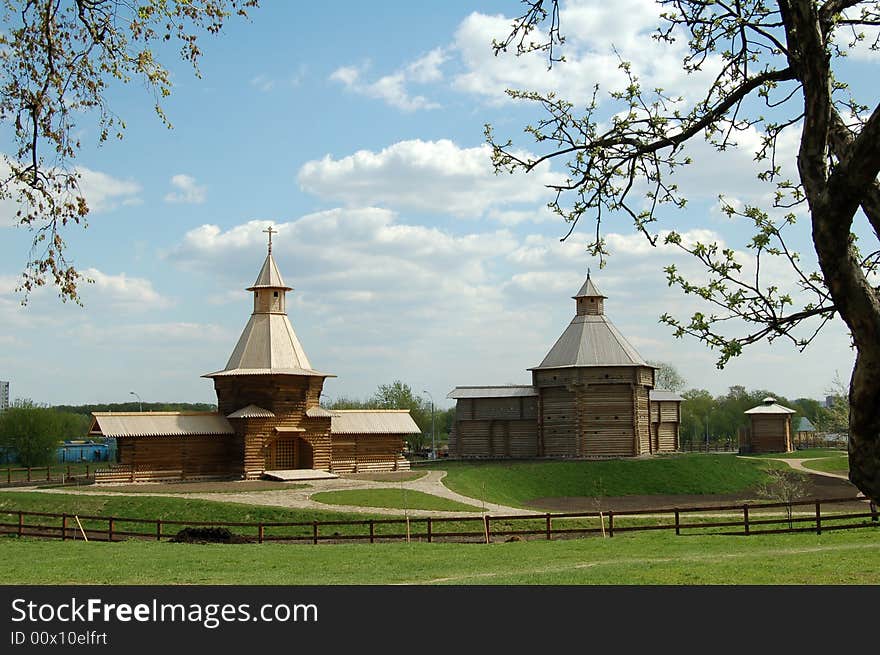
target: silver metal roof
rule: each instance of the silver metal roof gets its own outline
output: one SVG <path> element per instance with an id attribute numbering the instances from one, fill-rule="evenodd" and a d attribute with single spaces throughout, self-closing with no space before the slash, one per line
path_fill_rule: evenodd
<path id="1" fill-rule="evenodd" d="M 452 399 L 475 398 L 523 397 L 532 397 L 538 395 L 537 389 L 529 385 L 499 385 L 497 386 L 458 386 L 449 393 L 446 397 Z"/>
<path id="2" fill-rule="evenodd" d="M 422 432 L 411 416 L 408 410 L 333 410 L 331 420 L 331 434 L 417 434 Z"/>
<path id="3" fill-rule="evenodd" d="M 262 288 L 275 288 L 279 289 L 292 290 L 292 288 L 285 285 L 282 278 L 279 270 L 270 252 L 266 258 L 259 274 L 253 286 L 250 287 L 246 290 L 251 291 Z"/>
<path id="4" fill-rule="evenodd" d="M 578 292 L 573 298 L 586 297 L 599 297 L 606 298 L 608 297 L 601 293 L 592 281 L 588 272 L 586 280 Z"/>
<path id="5" fill-rule="evenodd" d="M 120 438 L 142 436 L 175 436 L 220 435 L 234 434 L 234 430 L 226 418 L 216 413 L 147 412 L 118 413 L 114 412 L 95 412 L 90 430 L 91 434 L 101 434 L 106 437 Z"/>
<path id="6" fill-rule="evenodd" d="M 744 412 L 746 414 L 795 414 L 797 411 L 780 405 L 776 403 L 774 398 L 767 397 L 762 404 Z"/>
<path id="7" fill-rule="evenodd" d="M 313 418 L 319 417 L 324 418 L 333 416 L 332 412 L 322 407 L 318 406 L 310 407 L 306 412 L 306 416 Z"/>
<path id="8" fill-rule="evenodd" d="M 251 404 L 228 415 L 227 418 L 274 418 L 275 414 L 269 410 Z"/>
<path id="9" fill-rule="evenodd" d="M 570 367 L 611 366 L 649 366 L 633 347 L 604 315 L 581 315 L 574 317 L 569 325 L 540 364 L 530 370 Z"/>
<path id="10" fill-rule="evenodd" d="M 649 401 L 683 401 L 685 398 L 674 392 L 666 390 L 649 390 Z"/>

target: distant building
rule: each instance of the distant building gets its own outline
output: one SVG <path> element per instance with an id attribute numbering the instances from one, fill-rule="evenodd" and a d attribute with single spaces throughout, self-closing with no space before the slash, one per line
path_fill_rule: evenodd
<path id="1" fill-rule="evenodd" d="M 9 408 L 9 381 L 0 381 L 0 412 L 1 412 Z"/>
<path id="2" fill-rule="evenodd" d="M 676 451 L 678 447 L 681 396 L 669 391 L 654 389 L 654 367 L 646 362 L 604 314 L 604 295 L 588 277 L 575 297 L 576 314 L 539 366 L 531 367 L 532 384 L 512 386 L 458 386 L 446 396 L 456 400 L 456 416 L 449 444 L 449 455 L 463 458 L 606 457 L 636 456 Z"/>
<path id="3" fill-rule="evenodd" d="M 796 411 L 778 404 L 775 398 L 768 397 L 763 399 L 762 404 L 744 412 L 750 419 L 750 426 L 746 429 L 740 431 L 740 451 L 756 453 L 789 452 L 793 451 L 792 442 L 792 434 L 791 417 Z"/>
<path id="4" fill-rule="evenodd" d="M 801 417 L 798 422 L 795 432 L 795 441 L 798 445 L 815 441 L 816 437 L 816 428 L 807 417 Z"/>
<path id="5" fill-rule="evenodd" d="M 291 325 L 286 310 L 286 294 L 293 290 L 284 283 L 272 255 L 270 230 L 269 250 L 257 280 L 248 290 L 253 293 L 253 311 L 225 368 L 202 376 L 213 380 L 218 399 L 218 412 L 94 412 L 89 435 L 117 439 L 119 464 L 95 474 L 98 481 L 211 478 L 258 478 L 269 472 L 287 474 L 298 468 L 337 473 L 409 469 L 409 462 L 402 456 L 406 436 L 421 432 L 407 410 L 329 410 L 318 405 L 325 379 L 333 376 L 313 369 Z"/>

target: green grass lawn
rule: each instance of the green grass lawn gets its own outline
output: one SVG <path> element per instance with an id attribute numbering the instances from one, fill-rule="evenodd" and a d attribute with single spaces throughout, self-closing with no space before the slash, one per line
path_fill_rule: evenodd
<path id="1" fill-rule="evenodd" d="M 448 473 L 443 482 L 452 490 L 467 496 L 505 505 L 521 507 L 535 498 L 570 496 L 614 496 L 660 494 L 718 494 L 744 492 L 764 480 L 763 468 L 778 464 L 755 458 L 743 459 L 731 455 L 685 454 L 647 459 L 629 459 L 590 461 L 533 461 L 447 462 L 432 464 L 432 468 L 445 469 Z"/>
<path id="2" fill-rule="evenodd" d="M 813 470 L 821 471 L 845 475 L 849 472 L 849 463 L 847 454 L 842 456 L 819 458 L 802 463 L 804 467 Z"/>
<path id="3" fill-rule="evenodd" d="M 0 556 L 6 568 L 5 581 L 9 584 L 270 584 L 274 585 L 397 584 L 797 584 L 880 584 L 880 533 L 872 528 L 829 533 L 740 537 L 639 534 L 575 540 L 519 542 L 491 544 L 367 544 L 287 545 L 281 544 L 199 545 L 133 541 L 112 544 L 0 538 Z"/>
<path id="4" fill-rule="evenodd" d="M 786 453 L 769 453 L 746 455 L 748 457 L 759 459 L 794 459 L 825 458 L 831 456 L 846 455 L 847 451 L 843 449 L 835 448 L 810 448 Z"/>
<path id="5" fill-rule="evenodd" d="M 395 488 L 349 490 L 322 492 L 315 493 L 310 498 L 315 501 L 325 504 L 405 509 L 433 510 L 455 512 L 469 512 L 480 511 L 481 508 L 418 491 Z"/>

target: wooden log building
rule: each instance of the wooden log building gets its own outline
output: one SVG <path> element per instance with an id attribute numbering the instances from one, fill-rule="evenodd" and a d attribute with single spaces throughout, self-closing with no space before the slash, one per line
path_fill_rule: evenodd
<path id="1" fill-rule="evenodd" d="M 792 409 L 779 405 L 773 397 L 763 398 L 762 404 L 743 412 L 750 417 L 750 426 L 739 433 L 740 442 L 739 447 L 740 452 L 762 453 L 789 452 L 793 451 L 791 417 L 797 412 Z"/>
<path id="2" fill-rule="evenodd" d="M 269 227 L 269 251 L 254 285 L 246 289 L 253 293 L 254 309 L 224 369 L 203 375 L 213 381 L 218 400 L 218 413 L 188 413 L 172 412 L 94 413 L 90 433 L 118 439 L 119 464 L 97 475 L 106 482 L 165 479 L 258 478 L 269 472 L 305 469 L 329 472 L 386 471 L 409 469 L 409 464 L 402 454 L 405 436 L 421 432 L 407 410 L 327 410 L 318 404 L 325 379 L 334 376 L 313 369 L 291 325 L 286 310 L 286 293 L 292 290 L 283 281 L 272 255 L 272 231 Z"/>
<path id="3" fill-rule="evenodd" d="M 604 301 L 607 297 L 600 293 L 589 275 L 576 296 L 576 315 L 539 365 L 531 368 L 532 386 L 458 386 L 446 396 L 456 400 L 456 415 L 449 445 L 450 455 L 458 457 L 532 458 L 537 457 L 612 457 L 644 455 L 677 451 L 681 397 L 673 392 L 654 390 L 654 367 L 646 363 L 604 314 Z"/>

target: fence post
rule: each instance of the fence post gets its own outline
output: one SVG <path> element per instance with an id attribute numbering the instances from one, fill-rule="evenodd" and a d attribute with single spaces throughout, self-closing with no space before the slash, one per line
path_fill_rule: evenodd
<path id="1" fill-rule="evenodd" d="M 546 517 L 546 536 L 547 540 L 552 540 L 552 523 L 551 514 L 547 512 Z"/>
<path id="2" fill-rule="evenodd" d="M 47 466 L 47 476 L 46 480 L 49 481 L 51 481 L 51 467 L 49 466 Z"/>
<path id="3" fill-rule="evenodd" d="M 816 527 L 816 531 L 817 535 L 821 535 L 821 521 L 820 506 L 820 502 L 816 500 L 815 507 Z"/>
<path id="4" fill-rule="evenodd" d="M 370 544 L 374 543 L 374 538 L 375 534 L 374 527 L 374 520 L 371 519 L 369 522 L 369 528 Z"/>
<path id="5" fill-rule="evenodd" d="M 10 484 L 11 484 L 12 479 L 11 478 L 11 467 L 7 467 L 7 483 Z"/>
<path id="6" fill-rule="evenodd" d="M 314 544 L 318 544 L 318 523 L 317 521 L 313 521 L 313 542 Z"/>
<path id="7" fill-rule="evenodd" d="M 870 502 L 871 522 L 878 522 L 878 512 L 876 503 L 873 501 Z"/>
<path id="8" fill-rule="evenodd" d="M 114 523 L 114 519 L 111 515 L 108 520 L 108 541 L 111 542 L 113 541 Z"/>
<path id="9" fill-rule="evenodd" d="M 744 533 L 747 537 L 750 533 L 749 520 L 749 508 L 748 504 L 744 504 L 743 508 Z"/>
<path id="10" fill-rule="evenodd" d="M 613 537 L 614 535 L 614 515 L 613 510 L 609 510 L 608 514 L 609 518 L 609 537 Z"/>
<path id="11" fill-rule="evenodd" d="M 156 524 L 156 537 L 157 541 L 161 541 L 162 533 L 162 523 L 161 519 L 157 519 Z"/>
<path id="12" fill-rule="evenodd" d="M 427 539 L 428 543 L 432 543 L 432 519 L 429 515 L 429 517 L 427 517 Z"/>
<path id="13" fill-rule="evenodd" d="M 680 536 L 680 514 L 678 508 L 674 509 L 675 528 L 675 532 L 676 536 Z"/>
<path id="14" fill-rule="evenodd" d="M 489 515 L 484 515 L 484 529 L 486 544 L 490 544 L 490 519 Z"/>
<path id="15" fill-rule="evenodd" d="M 31 468 L 29 465 L 27 468 L 27 481 L 30 482 L 31 480 Z"/>
<path id="16" fill-rule="evenodd" d="M 258 528 L 258 543 L 262 544 L 264 540 L 264 526 L 262 522 L 260 522 Z"/>
<path id="17" fill-rule="evenodd" d="M 87 480 L 90 476 L 89 475 L 89 464 L 86 464 L 85 476 Z"/>
<path id="18" fill-rule="evenodd" d="M 23 513 L 20 509 L 18 512 L 18 534 L 17 532 L 18 537 L 21 537 L 23 532 Z"/>
<path id="19" fill-rule="evenodd" d="M 67 522 L 67 517 L 66 513 L 62 513 L 62 541 L 66 540 Z"/>

